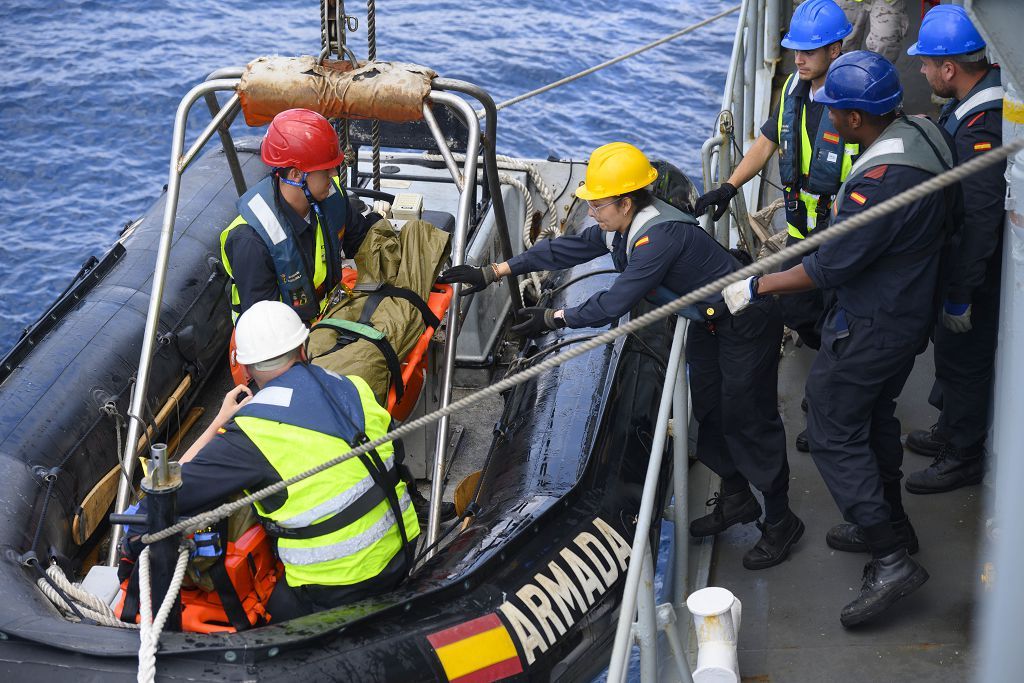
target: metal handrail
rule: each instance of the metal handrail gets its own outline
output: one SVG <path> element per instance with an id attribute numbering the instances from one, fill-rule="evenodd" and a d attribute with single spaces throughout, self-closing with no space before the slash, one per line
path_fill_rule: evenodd
<path id="1" fill-rule="evenodd" d="M 462 174 L 465 183 L 461 191 L 456 224 L 452 240 L 452 265 L 457 266 L 465 263 L 469 227 L 474 207 L 477 167 L 481 138 L 480 126 L 475 112 L 465 100 L 451 93 L 432 91 L 428 97 L 430 103 L 446 105 L 462 118 L 468 129 L 467 149 Z M 445 416 L 438 422 L 438 426 L 431 486 L 430 509 L 427 531 L 428 558 L 437 552 L 435 545 L 440 529 L 440 508 L 443 492 L 449 418 Z M 455 282 L 453 286 L 453 303 L 448 310 L 446 320 L 446 335 L 443 358 L 440 408 L 450 405 L 460 318 L 458 304 L 461 284 Z M 439 127 L 430 126 L 431 131 L 434 135 L 440 149 L 447 149 Z M 455 183 L 459 182 L 457 168 L 450 167 Z"/>
<path id="2" fill-rule="evenodd" d="M 192 88 L 180 102 L 176 112 L 172 136 L 170 165 L 166 199 L 142 344 L 138 372 L 131 396 L 127 434 L 121 459 L 125 476 L 120 478 L 115 504 L 115 512 L 122 512 L 128 504 L 136 461 L 135 450 L 143 423 L 142 419 L 153 358 L 171 247 L 182 173 L 194 159 L 198 149 L 216 133 L 221 122 L 229 116 L 237 98 L 236 94 L 199 136 L 187 155 L 183 154 L 185 133 L 188 115 L 194 103 L 207 94 L 219 91 L 234 91 L 238 83 L 238 78 L 209 80 Z M 107 557 L 108 565 L 116 566 L 119 556 L 119 544 L 124 531 L 121 525 L 112 525 L 110 546 Z"/>

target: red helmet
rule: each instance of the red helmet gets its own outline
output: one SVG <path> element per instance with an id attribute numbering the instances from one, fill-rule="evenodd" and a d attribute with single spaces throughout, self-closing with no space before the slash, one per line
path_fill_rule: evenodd
<path id="1" fill-rule="evenodd" d="M 261 157 L 266 165 L 277 168 L 294 167 L 305 173 L 333 168 L 342 164 L 344 156 L 340 148 L 337 134 L 326 118 L 315 112 L 305 109 L 290 109 L 277 114 L 270 124 L 261 146 Z"/>

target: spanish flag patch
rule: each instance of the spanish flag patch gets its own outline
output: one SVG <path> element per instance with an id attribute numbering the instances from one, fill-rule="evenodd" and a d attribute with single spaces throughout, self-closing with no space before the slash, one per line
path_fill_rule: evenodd
<path id="1" fill-rule="evenodd" d="M 648 236 L 644 236 L 638 240 L 634 246 L 634 248 L 637 247 L 647 244 L 650 241 Z"/>
<path id="2" fill-rule="evenodd" d="M 222 434 L 226 433 L 227 430 L 225 428 L 221 427 L 222 428 L 218 428 L 217 432 L 218 434 Z"/>
<path id="3" fill-rule="evenodd" d="M 993 147 L 991 142 L 978 142 L 980 143 L 975 143 L 973 147 L 974 151 L 982 151 L 989 150 Z"/>
<path id="4" fill-rule="evenodd" d="M 823 135 L 823 139 L 831 143 L 836 144 L 840 143 L 840 138 L 838 134 L 830 132 L 825 132 Z"/>
<path id="5" fill-rule="evenodd" d="M 867 200 L 867 197 L 857 192 L 850 192 L 849 198 L 861 205 L 865 204 Z"/>
<path id="6" fill-rule="evenodd" d="M 510 634 L 495 612 L 431 634 L 427 638 L 443 668 L 447 680 L 451 683 L 490 683 L 523 673 L 523 667 Z"/>

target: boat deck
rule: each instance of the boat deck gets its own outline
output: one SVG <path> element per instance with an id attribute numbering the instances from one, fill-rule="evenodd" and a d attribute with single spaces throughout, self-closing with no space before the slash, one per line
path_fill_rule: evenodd
<path id="1" fill-rule="evenodd" d="M 739 645 L 741 680 L 752 683 L 786 682 L 921 681 L 968 681 L 975 665 L 972 644 L 977 594 L 982 588 L 984 521 L 985 485 L 932 496 L 904 495 L 904 504 L 919 536 L 921 549 L 916 557 L 932 576 L 929 582 L 883 617 L 856 630 L 844 630 L 839 621 L 840 610 L 860 589 L 862 568 L 869 556 L 834 551 L 824 543 L 827 530 L 842 519 L 810 455 L 798 452 L 792 442 L 806 424 L 800 407 L 806 377 L 814 352 L 787 342 L 780 367 L 780 404 L 790 448 L 792 510 L 805 522 L 806 532 L 787 562 L 757 573 L 742 568 L 741 557 L 760 535 L 752 523 L 731 529 L 716 540 L 708 584 L 727 587 L 744 603 Z M 938 412 L 926 402 L 934 375 L 931 347 L 918 360 L 899 400 L 897 412 L 904 433 L 934 424 Z M 919 60 L 903 53 L 896 63 L 905 92 L 904 106 L 907 113 L 939 113 L 919 72 Z M 904 474 L 926 467 L 930 459 L 905 450 Z M 910 8 L 910 26 L 903 50 L 916 39 L 920 21 L 915 6 Z M 779 195 L 767 186 L 766 204 Z M 790 54 L 780 73 L 793 69 Z"/>

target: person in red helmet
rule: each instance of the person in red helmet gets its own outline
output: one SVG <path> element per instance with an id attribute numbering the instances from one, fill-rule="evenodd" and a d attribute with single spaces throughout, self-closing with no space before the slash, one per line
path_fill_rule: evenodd
<path id="1" fill-rule="evenodd" d="M 232 322 L 257 301 L 279 300 L 291 306 L 307 325 L 321 313 L 328 295 L 341 280 L 341 257 L 354 257 L 370 227 L 382 217 L 378 213 L 361 214 L 342 188 L 339 168 L 344 160 L 335 130 L 319 113 L 303 109 L 291 109 L 278 114 L 270 124 L 261 146 L 261 158 L 272 170 L 268 176 L 248 190 L 237 202 L 239 216 L 221 232 L 221 256 L 226 271 L 232 279 L 231 296 Z"/>

